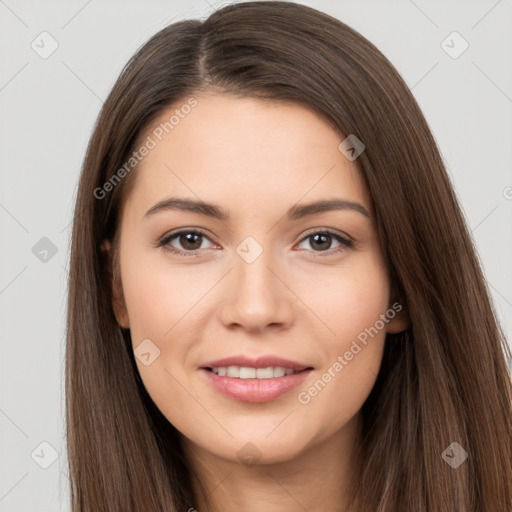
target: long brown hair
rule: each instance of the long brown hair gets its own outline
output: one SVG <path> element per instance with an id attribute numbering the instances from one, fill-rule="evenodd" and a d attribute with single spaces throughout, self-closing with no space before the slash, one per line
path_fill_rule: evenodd
<path id="1" fill-rule="evenodd" d="M 372 392 L 362 407 L 363 427 L 359 454 L 363 462 L 355 479 L 360 512 L 512 511 L 512 388 L 508 364 L 512 358 L 491 303 L 476 252 L 435 141 L 415 99 L 394 67 L 373 44 L 342 22 L 304 5 L 274 0 L 231 4 L 211 14 L 204 22 L 188 20 L 172 24 L 154 35 L 128 62 L 104 104 L 89 143 L 77 193 L 70 262 L 66 357 L 66 410 L 69 468 L 73 512 L 183 511 L 193 506 L 191 470 L 182 452 L 177 431 L 153 404 L 138 374 L 128 329 L 123 329 L 116 323 L 112 303 L 112 279 L 118 275 L 117 259 L 107 259 L 101 249 L 102 240 L 116 240 L 121 205 L 136 177 L 136 167 L 115 181 L 149 124 L 163 111 L 208 88 L 240 96 L 298 102 L 320 114 L 341 135 L 355 134 L 367 148 L 356 160 L 373 199 L 378 231 L 395 289 L 406 306 L 412 326 L 404 332 L 387 336 L 381 369 Z M 468 453 L 468 458 L 455 470 L 441 455 L 455 441 Z"/>

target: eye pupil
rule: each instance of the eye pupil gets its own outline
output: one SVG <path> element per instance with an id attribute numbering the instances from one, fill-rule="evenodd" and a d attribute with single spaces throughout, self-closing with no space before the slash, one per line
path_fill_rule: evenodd
<path id="1" fill-rule="evenodd" d="M 188 249 L 193 250 L 200 248 L 201 244 L 201 243 L 196 247 L 194 245 L 194 241 L 190 239 L 197 238 L 199 238 L 199 241 L 201 242 L 200 237 L 202 237 L 202 235 L 197 233 L 186 233 L 188 234 L 181 235 L 180 238 L 180 242 L 185 242 L 181 244 L 183 247 Z M 196 243 L 197 245 L 197 241 L 196 239 Z M 192 247 L 189 246 L 192 245 Z"/>
<path id="2" fill-rule="evenodd" d="M 328 240 L 330 242 L 331 235 L 325 234 L 318 233 L 312 236 L 314 242 L 315 243 L 310 246 L 314 247 L 314 244 L 317 244 L 320 238 L 321 242 L 319 246 L 320 250 L 325 250 L 329 244 L 330 243 L 324 243 Z"/>

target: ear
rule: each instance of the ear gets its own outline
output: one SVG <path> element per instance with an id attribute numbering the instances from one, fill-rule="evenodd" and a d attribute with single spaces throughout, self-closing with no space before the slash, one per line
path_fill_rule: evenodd
<path id="1" fill-rule="evenodd" d="M 129 329 L 129 320 L 121 284 L 120 279 L 117 279 L 113 270 L 112 263 L 112 245 L 110 240 L 104 240 L 101 245 L 102 252 L 106 253 L 109 268 L 108 270 L 111 280 L 112 300 L 112 304 L 116 320 L 121 327 L 125 329 Z"/>
<path id="2" fill-rule="evenodd" d="M 411 326 L 411 322 L 409 316 L 407 308 L 402 301 L 397 300 L 392 302 L 386 314 L 389 320 L 386 327 L 386 332 L 392 334 L 400 333 L 405 330 Z"/>

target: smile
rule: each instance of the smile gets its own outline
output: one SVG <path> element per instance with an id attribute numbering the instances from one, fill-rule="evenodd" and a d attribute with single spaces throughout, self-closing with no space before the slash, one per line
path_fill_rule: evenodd
<path id="1" fill-rule="evenodd" d="M 225 376 L 233 378 L 246 379 L 266 379 L 279 378 L 297 373 L 297 371 L 291 368 L 279 367 L 280 366 L 273 367 L 257 368 L 240 366 L 234 366 L 210 368 L 208 369 L 219 376 Z"/>
<path id="2" fill-rule="evenodd" d="M 282 397 L 303 383 L 313 369 L 309 368 L 298 370 L 280 367 L 253 368 L 249 367 L 227 366 L 229 367 L 200 368 L 201 374 L 214 389 L 223 395 L 237 401 L 256 403 L 268 402 Z"/>

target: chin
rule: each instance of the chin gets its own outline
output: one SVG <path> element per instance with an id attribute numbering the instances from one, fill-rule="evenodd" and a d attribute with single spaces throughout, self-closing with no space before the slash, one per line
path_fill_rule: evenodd
<path id="1" fill-rule="evenodd" d="M 231 439 L 227 439 L 224 435 L 222 439 L 211 438 L 194 441 L 205 450 L 220 458 L 248 466 L 280 463 L 292 460 L 298 456 L 308 447 L 311 441 L 302 430 L 300 438 L 289 436 L 286 429 L 279 433 L 276 431 L 269 434 L 269 430 L 249 429 Z"/>

